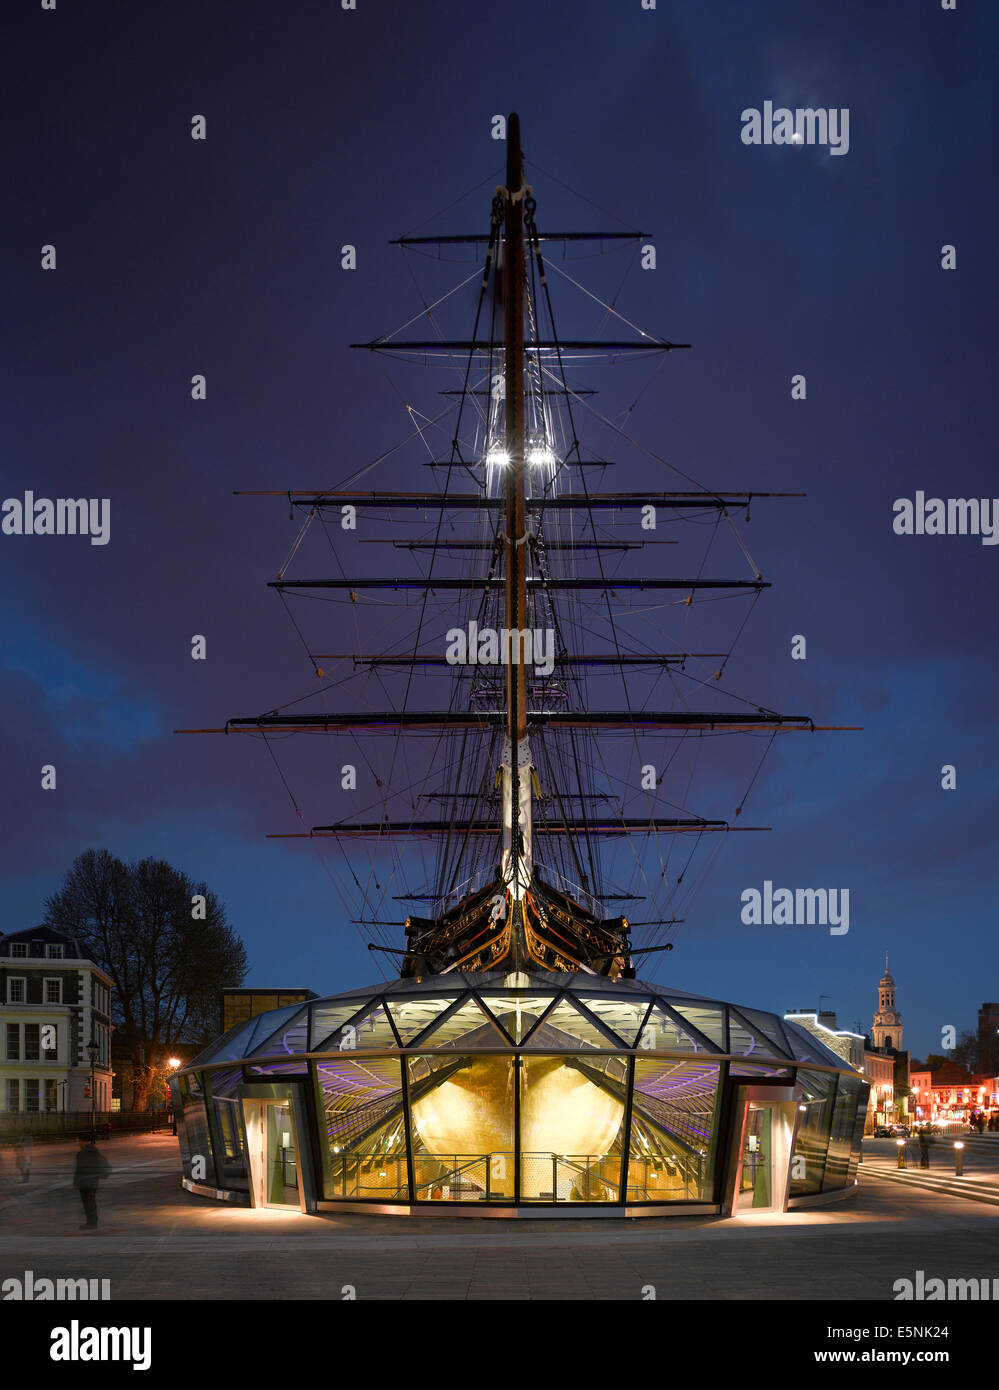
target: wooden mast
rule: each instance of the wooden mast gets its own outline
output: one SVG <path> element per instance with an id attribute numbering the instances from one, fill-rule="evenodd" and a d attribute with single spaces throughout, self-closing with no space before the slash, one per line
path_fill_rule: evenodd
<path id="1" fill-rule="evenodd" d="M 519 116 L 514 112 L 508 117 L 504 264 L 506 469 L 505 546 L 505 604 L 504 625 L 510 633 L 506 677 L 510 768 L 507 813 L 511 832 L 509 878 L 514 958 L 519 968 L 520 944 L 519 917 L 524 879 L 529 875 L 529 863 L 525 865 L 523 833 L 530 834 L 529 826 L 522 825 L 521 806 L 524 799 L 530 815 L 530 767 L 527 752 L 527 694 L 526 671 L 518 635 L 527 625 L 524 388 L 524 296 L 525 274 L 524 223 L 524 185 Z M 522 797 L 521 782 L 527 777 L 527 798 Z"/>

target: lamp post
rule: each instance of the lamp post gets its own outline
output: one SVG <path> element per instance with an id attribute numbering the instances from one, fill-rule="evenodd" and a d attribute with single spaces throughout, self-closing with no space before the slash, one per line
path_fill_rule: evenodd
<path id="1" fill-rule="evenodd" d="M 963 1158 L 964 1144 L 961 1140 L 954 1143 L 955 1159 L 955 1176 L 963 1176 Z"/>
<path id="2" fill-rule="evenodd" d="M 177 1117 L 173 1102 L 173 1092 L 170 1090 L 170 1107 L 172 1132 L 175 1137 L 177 1133 Z M 168 1062 L 169 1067 L 171 1074 L 176 1072 L 181 1064 L 181 1059 L 175 1057 L 171 1057 Z M 488 1166 L 487 1168 L 487 1183 L 488 1181 Z"/>
<path id="3" fill-rule="evenodd" d="M 91 1074 L 90 1078 L 91 1100 L 91 1134 L 96 1134 L 95 1104 L 96 1100 L 95 1091 L 95 1068 L 98 1045 L 94 1039 L 87 1045 L 87 1050 L 90 1060 L 90 1068 Z"/>

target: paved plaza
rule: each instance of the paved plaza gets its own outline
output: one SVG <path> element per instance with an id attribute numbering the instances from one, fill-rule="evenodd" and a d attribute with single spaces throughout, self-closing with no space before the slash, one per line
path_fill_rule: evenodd
<path id="1" fill-rule="evenodd" d="M 7 1150 L 0 1207 L 0 1279 L 32 1269 L 37 1277 L 110 1278 L 113 1299 L 341 1299 L 352 1289 L 358 1299 L 643 1299 L 652 1285 L 657 1299 L 891 1300 L 893 1280 L 923 1269 L 928 1277 L 999 1278 L 999 1205 L 952 1194 L 944 1172 L 913 1173 L 911 1182 L 891 1169 L 893 1145 L 869 1142 L 855 1197 L 808 1213 L 732 1218 L 470 1220 L 446 1216 L 403 1218 L 326 1214 L 312 1216 L 226 1207 L 180 1189 L 177 1139 L 163 1134 L 113 1140 L 101 1146 L 115 1169 L 101 1193 L 101 1224 L 96 1232 L 80 1230 L 83 1212 L 71 1182 L 75 1146 L 39 1144 L 30 1184 L 10 1184 L 12 1165 Z M 999 1143 L 981 1147 L 970 1180 L 999 1194 Z"/>

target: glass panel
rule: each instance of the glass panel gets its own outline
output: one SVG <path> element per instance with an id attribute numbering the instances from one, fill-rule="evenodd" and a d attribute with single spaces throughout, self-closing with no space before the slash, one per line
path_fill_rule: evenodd
<path id="1" fill-rule="evenodd" d="M 536 1023 L 555 998 L 554 994 L 546 996 L 511 994 L 481 996 L 483 1004 L 515 1042 L 519 1043 Z"/>
<path id="2" fill-rule="evenodd" d="M 720 1065 L 710 1062 L 645 1058 L 636 1058 L 626 1201 L 710 1201 L 713 1197 L 714 1162 L 718 1127 Z"/>
<path id="3" fill-rule="evenodd" d="M 567 999 L 562 999 L 526 1039 L 524 1047 L 552 1049 L 563 1048 L 575 1051 L 580 1047 L 609 1049 L 620 1044 L 588 1019 Z"/>
<path id="4" fill-rule="evenodd" d="M 265 1104 L 267 1146 L 266 1197 L 268 1203 L 297 1206 L 299 1202 L 295 1135 L 290 1106 L 286 1104 Z"/>
<path id="5" fill-rule="evenodd" d="M 238 1089 L 242 1083 L 242 1068 L 207 1073 L 208 1096 L 214 1122 L 215 1151 L 221 1186 L 228 1189 L 249 1191 L 249 1184 L 241 1119 L 241 1105 L 238 1095 Z"/>
<path id="6" fill-rule="evenodd" d="M 361 1018 L 345 1023 L 325 1038 L 315 1050 L 324 1052 L 335 1051 L 347 1052 L 364 1049 L 383 1048 L 395 1049 L 398 1045 L 385 1008 L 379 1004 Z"/>
<path id="7" fill-rule="evenodd" d="M 780 1020 L 775 1016 L 760 1011 L 739 1006 L 739 1012 L 743 1018 L 778 1047 L 778 1055 L 792 1055 L 790 1047 L 781 1028 Z"/>
<path id="8" fill-rule="evenodd" d="M 838 1189 L 847 1185 L 861 1086 L 860 1080 L 840 1075 L 833 1111 L 827 1160 L 822 1187 L 823 1191 Z"/>
<path id="9" fill-rule="evenodd" d="M 790 1196 L 818 1193 L 821 1189 L 827 1154 L 836 1080 L 835 1074 L 818 1072 L 798 1068 L 797 1081 L 802 1092 L 791 1172 Z"/>
<path id="10" fill-rule="evenodd" d="M 514 1122 L 513 1059 L 509 1056 L 440 1056 L 408 1058 L 414 1190 L 417 1201 L 511 1201 L 514 1193 Z"/>
<path id="11" fill-rule="evenodd" d="M 790 1043 L 793 1055 L 798 1060 L 823 1065 L 830 1062 L 829 1057 L 825 1056 L 818 1043 L 807 1031 L 785 1019 L 784 1027 Z"/>
<path id="12" fill-rule="evenodd" d="M 770 1105 L 750 1102 L 747 1120 L 745 1142 L 741 1165 L 737 1209 L 770 1209 L 772 1205 L 773 1161 L 773 1109 Z"/>
<path id="13" fill-rule="evenodd" d="M 311 1006 L 311 1032 L 310 1051 L 328 1050 L 326 1046 L 331 1038 L 343 1025 L 362 1012 L 368 1002 L 365 998 L 358 998 L 348 1002 L 336 1003 L 322 1002 Z"/>
<path id="14" fill-rule="evenodd" d="M 633 1000 L 608 998 L 604 996 L 594 997 L 580 994 L 580 1001 L 606 1026 L 624 1042 L 625 1046 L 631 1047 L 635 1045 L 649 1009 L 650 1000 L 646 999 Z M 661 1046 L 665 1044 L 650 1044 L 650 1046 Z"/>
<path id="15" fill-rule="evenodd" d="M 178 1118 L 178 1133 L 184 1177 L 214 1186 L 216 1180 L 205 1100 L 200 1078 L 197 1074 L 187 1074 L 176 1079 L 180 1094 L 181 1112 Z"/>
<path id="16" fill-rule="evenodd" d="M 246 1023 L 240 1023 L 231 1028 L 196 1057 L 190 1065 L 202 1064 L 212 1061 L 236 1060 L 244 1055 L 245 1045 L 252 1036 L 257 1020 L 253 1019 Z"/>
<path id="17" fill-rule="evenodd" d="M 266 1037 L 263 1033 L 252 1040 L 252 1055 L 288 1053 L 289 1054 L 303 1053 L 308 1050 L 308 1030 L 309 1014 L 308 1009 L 296 1005 L 293 1009 L 280 1011 L 285 1017 L 277 1017 L 273 1028 L 269 1028 Z"/>
<path id="18" fill-rule="evenodd" d="M 691 1052 L 703 1051 L 702 1047 L 691 1034 L 681 1029 L 680 1025 L 669 1017 L 661 1007 L 656 1005 L 653 1009 L 639 1036 L 638 1047 L 647 1051 L 681 1050 Z"/>
<path id="19" fill-rule="evenodd" d="M 455 1013 L 436 1026 L 421 1044 L 432 1048 L 455 1047 L 471 1050 L 494 1047 L 508 1047 L 509 1045 L 497 1026 L 474 1000 L 470 1000 L 458 1008 Z"/>
<path id="20" fill-rule="evenodd" d="M 450 1007 L 454 1001 L 454 995 L 449 998 L 440 998 L 426 999 L 416 998 L 403 1001 L 388 1001 L 388 1008 L 404 1045 L 408 1045 L 438 1017 Z"/>
<path id="21" fill-rule="evenodd" d="M 755 1054 L 761 1056 L 784 1055 L 785 1048 L 778 1048 L 772 1039 L 746 1022 L 734 1008 L 729 1008 L 729 1052 L 738 1056 L 751 1057 Z"/>
<path id="22" fill-rule="evenodd" d="M 626 1093 L 627 1063 L 620 1057 L 529 1056 L 522 1057 L 520 1109 L 521 1145 L 521 1199 L 527 1202 L 611 1202 L 619 1200 Z"/>
<path id="23" fill-rule="evenodd" d="M 243 1047 L 243 1056 L 265 1047 L 269 1050 L 279 1050 L 280 1046 L 279 1038 L 275 1037 L 293 1019 L 298 1015 L 302 1008 L 301 1002 L 278 1009 L 270 1010 L 255 1017 L 248 1026 L 252 1030 L 245 1039 L 241 1039 Z M 273 1037 L 275 1046 L 271 1049 L 270 1043 Z M 217 1056 L 215 1060 L 223 1060 Z"/>
<path id="24" fill-rule="evenodd" d="M 851 1145 L 851 1150 L 847 1176 L 848 1186 L 854 1182 L 861 1153 L 861 1146 L 869 1098 L 870 1084 L 861 1079 L 851 1083 L 858 1088 L 857 1105 L 857 1115 Z"/>
<path id="25" fill-rule="evenodd" d="M 693 1005 L 669 998 L 666 1002 L 671 1010 L 690 1023 L 713 1044 L 718 1052 L 726 1052 L 723 1010 L 719 1007 Z"/>
<path id="26" fill-rule="evenodd" d="M 317 1081 L 321 1123 L 320 1146 L 322 1151 L 324 1196 L 331 1199 L 373 1198 L 408 1201 L 408 1189 L 400 1062 L 398 1058 L 371 1058 L 355 1062 L 346 1057 L 317 1062 Z"/>

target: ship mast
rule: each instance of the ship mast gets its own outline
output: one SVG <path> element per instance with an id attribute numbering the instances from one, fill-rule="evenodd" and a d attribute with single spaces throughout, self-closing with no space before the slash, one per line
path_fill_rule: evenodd
<path id="1" fill-rule="evenodd" d="M 508 633 L 506 682 L 507 724 L 502 773 L 503 787 L 503 873 L 511 895 L 511 929 L 514 960 L 521 956 L 519 903 L 531 882 L 532 854 L 531 757 L 527 734 L 527 687 L 525 657 L 519 634 L 527 628 L 526 572 L 527 540 L 525 493 L 524 365 L 524 296 L 525 282 L 524 199 L 528 192 L 524 184 L 519 115 L 512 113 L 507 122 L 507 162 L 503 290 L 505 341 L 506 494 L 505 499 L 505 594 L 504 625 Z"/>

